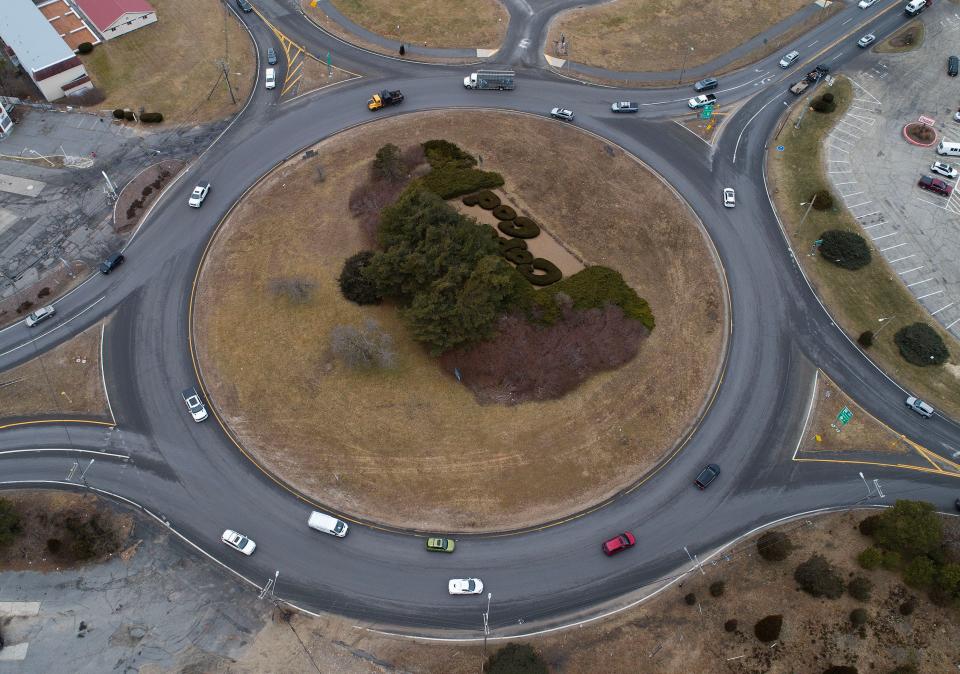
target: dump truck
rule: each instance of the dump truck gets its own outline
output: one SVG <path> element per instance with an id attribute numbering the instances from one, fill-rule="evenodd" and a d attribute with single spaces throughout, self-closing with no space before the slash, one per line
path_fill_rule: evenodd
<path id="1" fill-rule="evenodd" d="M 400 104 L 404 100 L 404 96 L 402 92 L 398 90 L 393 91 L 383 90 L 378 93 L 374 93 L 368 102 L 368 109 L 372 111 L 377 110 L 383 107 Z"/>
<path id="2" fill-rule="evenodd" d="M 689 98 L 688 105 L 691 109 L 696 109 L 704 107 L 708 105 L 715 105 L 717 102 L 717 97 L 713 94 L 703 94 L 690 99 Z"/>
<path id="3" fill-rule="evenodd" d="M 798 96 L 802 94 L 810 85 L 810 83 L 807 79 L 803 79 L 793 84 L 789 89 L 791 93 Z"/>
<path id="4" fill-rule="evenodd" d="M 464 87 L 468 89 L 487 90 L 513 90 L 515 86 L 514 78 L 516 74 L 512 71 L 479 70 L 465 77 L 463 81 Z"/>

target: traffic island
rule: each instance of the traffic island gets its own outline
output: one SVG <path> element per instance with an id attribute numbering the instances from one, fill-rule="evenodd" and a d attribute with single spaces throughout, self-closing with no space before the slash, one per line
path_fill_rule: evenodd
<path id="1" fill-rule="evenodd" d="M 193 304 L 196 351 L 211 404 L 241 446 L 268 471 L 315 500 L 345 513 L 401 527 L 435 530 L 482 530 L 518 528 L 566 515 L 602 501 L 638 480 L 678 443 L 699 416 L 716 381 L 727 328 L 725 292 L 712 248 L 688 207 L 662 182 L 624 151 L 569 126 L 520 113 L 444 111 L 406 115 L 366 124 L 311 147 L 264 178 L 224 221 L 204 259 Z M 421 142 L 447 138 L 470 156 L 478 171 L 501 174 L 513 215 L 528 217 L 577 261 L 614 270 L 648 303 L 657 324 L 629 362 L 591 376 L 561 398 L 516 404 L 485 404 L 413 334 L 405 307 L 391 300 L 362 306 L 346 300 L 337 285 L 347 259 L 372 245 L 356 200 L 392 204 L 398 194 L 364 193 L 377 149 L 395 143 L 402 158 L 422 152 Z M 389 353 L 391 367 L 354 369 L 337 353 L 357 342 L 373 346 L 374 357 Z M 419 178 L 429 169 L 415 159 Z M 240 318 L 252 314 L 264 317 L 254 323 Z"/>
<path id="2" fill-rule="evenodd" d="M 922 122 L 914 122 L 904 125 L 903 131 L 904 138 L 913 145 L 924 147 L 930 147 L 936 143 L 938 136 L 935 130 L 929 124 Z"/>

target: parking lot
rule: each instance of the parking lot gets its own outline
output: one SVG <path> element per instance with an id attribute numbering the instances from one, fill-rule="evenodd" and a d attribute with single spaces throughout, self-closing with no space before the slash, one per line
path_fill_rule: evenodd
<path id="1" fill-rule="evenodd" d="M 877 54 L 866 49 L 847 73 L 854 82 L 855 97 L 852 106 L 829 135 L 826 144 L 826 171 L 836 193 L 860 224 L 876 250 L 885 257 L 919 302 L 949 331 L 960 338 L 960 247 L 960 194 L 943 195 L 917 187 L 922 176 L 935 177 L 954 187 L 958 181 L 930 171 L 934 161 L 942 161 L 960 169 L 960 157 L 940 157 L 935 146 L 927 148 L 912 145 L 903 138 L 903 126 L 924 116 L 931 119 L 939 140 L 960 142 L 960 124 L 952 116 L 960 107 L 960 79 L 947 74 L 947 56 L 960 54 L 960 7 L 945 4 L 940 12 L 923 14 L 926 31 L 924 43 L 914 51 L 898 54 Z"/>

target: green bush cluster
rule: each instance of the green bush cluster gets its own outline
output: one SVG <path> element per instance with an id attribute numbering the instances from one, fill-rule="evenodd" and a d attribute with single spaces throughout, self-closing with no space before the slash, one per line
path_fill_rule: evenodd
<path id="1" fill-rule="evenodd" d="M 762 642 L 767 643 L 774 641 L 779 638 L 782 629 L 783 619 L 783 615 L 770 615 L 763 618 L 756 623 L 754 629 L 755 636 Z"/>
<path id="2" fill-rule="evenodd" d="M 363 275 L 363 269 L 368 266 L 375 254 L 373 251 L 363 251 L 352 256 L 346 260 L 338 280 L 341 292 L 346 299 L 359 305 L 379 304 L 382 300 L 382 296 L 378 292 L 376 284 Z"/>
<path id="3" fill-rule="evenodd" d="M 439 166 L 452 163 L 465 168 L 477 165 L 477 162 L 475 158 L 455 144 L 449 141 L 441 139 L 435 139 L 421 143 L 426 157 L 431 166 L 435 168 Z"/>
<path id="4" fill-rule="evenodd" d="M 814 210 L 823 211 L 831 209 L 834 204 L 832 193 L 826 189 L 819 189 L 811 195 L 809 199 L 810 205 Z"/>
<path id="5" fill-rule="evenodd" d="M 505 183 L 502 174 L 474 169 L 477 162 L 473 157 L 451 142 L 444 140 L 429 140 L 422 144 L 427 160 L 431 167 L 431 171 L 418 181 L 425 188 L 445 199 L 449 199 L 480 190 L 500 187 Z"/>
<path id="6" fill-rule="evenodd" d="M 782 532 L 776 531 L 769 531 L 760 536 L 757 540 L 757 546 L 758 554 L 764 559 L 768 561 L 782 561 L 786 559 L 793 549 L 793 545 L 788 536 Z"/>
<path id="7" fill-rule="evenodd" d="M 140 117 L 140 121 L 144 123 L 160 123 L 164 120 L 162 113 L 156 112 L 144 112 Z"/>
<path id="8" fill-rule="evenodd" d="M 829 230 L 821 234 L 820 238 L 822 242 L 819 248 L 819 252 L 826 260 L 848 270 L 858 270 L 871 262 L 871 254 L 867 243 L 860 235 L 853 232 L 842 230 Z"/>
<path id="9" fill-rule="evenodd" d="M 882 563 L 883 557 L 883 552 L 875 547 L 868 547 L 859 554 L 857 559 L 860 566 L 865 569 L 870 570 L 877 568 Z"/>
<path id="10" fill-rule="evenodd" d="M 377 150 L 372 166 L 372 170 L 375 177 L 382 180 L 386 180 L 390 182 L 396 182 L 402 179 L 406 175 L 406 170 L 403 162 L 400 148 L 393 144 L 388 143 Z"/>
<path id="11" fill-rule="evenodd" d="M 83 55 L 88 54 L 92 52 L 94 48 L 93 44 L 89 42 L 81 42 L 77 47 L 77 52 Z"/>
<path id="12" fill-rule="evenodd" d="M 555 295 L 562 293 L 570 298 L 575 309 L 582 309 L 602 308 L 610 304 L 620 307 L 626 316 L 639 321 L 648 329 L 652 331 L 655 325 L 654 317 L 648 303 L 635 292 L 624 280 L 619 272 L 603 266 L 590 266 L 534 295 L 534 309 L 540 319 L 552 325 L 560 316 L 560 309 Z"/>
<path id="13" fill-rule="evenodd" d="M 859 601 L 866 602 L 870 600 L 873 587 L 873 582 L 864 576 L 858 575 L 849 581 L 847 588 L 848 594 Z"/>
<path id="14" fill-rule="evenodd" d="M 916 322 L 900 329 L 894 336 L 894 340 L 903 358 L 912 364 L 923 367 L 934 365 L 941 365 L 949 359 L 949 352 L 941 337 L 930 325 L 920 322 Z"/>
<path id="15" fill-rule="evenodd" d="M 88 520 L 78 515 L 67 516 L 64 522 L 64 527 L 70 536 L 70 552 L 76 560 L 83 561 L 92 559 L 115 552 L 118 548 L 120 540 L 118 536 L 109 523 L 104 523 L 98 514 L 94 514 Z"/>
<path id="16" fill-rule="evenodd" d="M 822 555 L 814 554 L 806 561 L 797 566 L 794 573 L 794 578 L 802 590 L 815 597 L 825 597 L 831 599 L 839 598 L 843 594 L 844 588 L 844 583 L 837 571 Z"/>
<path id="17" fill-rule="evenodd" d="M 22 530 L 20 516 L 13 503 L 7 499 L 0 498 L 0 547 L 10 544 Z"/>

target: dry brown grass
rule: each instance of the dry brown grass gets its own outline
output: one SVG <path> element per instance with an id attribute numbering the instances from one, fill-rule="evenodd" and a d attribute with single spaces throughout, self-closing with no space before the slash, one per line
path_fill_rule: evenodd
<path id="1" fill-rule="evenodd" d="M 377 34 L 409 44 L 425 45 L 432 48 L 496 48 L 501 44 L 508 26 L 509 14 L 501 3 L 496 0 L 472 0 L 466 4 L 461 0 L 406 0 L 400 3 L 393 0 L 331 0 L 336 9 L 356 24 Z M 304 3 L 309 6 L 309 0 Z"/>
<path id="2" fill-rule="evenodd" d="M 46 416 L 75 416 L 111 419 L 101 378 L 100 357 L 101 324 L 97 324 L 57 347 L 22 365 L 0 373 L 0 407 L 3 411 L 3 419 Z M 44 330 L 52 326 L 50 322 L 41 324 L 33 329 Z M 58 320 L 56 315 L 48 321 Z"/>
<path id="3" fill-rule="evenodd" d="M 352 73 L 332 65 L 329 69 L 326 64 L 308 56 L 305 56 L 298 60 L 302 63 L 292 77 L 288 76 L 287 81 L 282 83 L 281 98 L 286 100 L 357 77 Z"/>
<path id="4" fill-rule="evenodd" d="M 685 67 L 689 68 L 707 63 L 809 5 L 809 0 L 781 0 L 777 2 L 744 3 L 736 0 L 722 0 L 706 3 L 683 0 L 667 3 L 656 0 L 619 0 L 602 5 L 573 10 L 563 14 L 551 24 L 546 50 L 553 55 L 553 44 L 563 32 L 569 44 L 568 58 L 579 63 L 620 71 L 653 72 L 680 68 L 686 51 Z"/>
<path id="5" fill-rule="evenodd" d="M 97 46 L 91 54 L 81 57 L 94 83 L 108 98 L 97 109 L 130 108 L 138 113 L 141 105 L 147 112 L 162 112 L 166 122 L 185 123 L 200 123 L 222 118 L 240 111 L 249 95 L 255 76 L 256 58 L 253 44 L 246 30 L 224 4 L 215 0 L 150 0 L 158 15 L 158 22 Z M 225 60 L 236 103 L 232 103 L 218 60 Z"/>
<path id="6" fill-rule="evenodd" d="M 490 112 L 436 112 L 398 117 L 365 125 L 320 144 L 317 156 L 295 158 L 259 185 L 230 217 L 217 237 L 201 275 L 194 326 L 205 385 L 227 424 L 263 464 L 306 493 L 347 512 L 403 526 L 446 529 L 512 528 L 568 513 L 611 494 L 638 478 L 671 447 L 696 418 L 716 375 L 725 332 L 724 301 L 714 259 L 690 212 L 665 186 L 624 153 L 570 127 L 530 116 Z M 359 307 L 341 298 L 335 282 L 345 258 L 363 248 L 363 237 L 346 204 L 354 187 L 366 178 L 375 149 L 388 142 L 411 144 L 444 137 L 483 157 L 483 169 L 502 171 L 513 202 L 583 260 L 616 268 L 651 306 L 658 325 L 635 359 L 617 371 L 601 373 L 561 400 L 508 407 L 480 405 L 409 338 L 393 307 Z M 327 353 L 328 334 L 335 325 L 360 325 L 370 316 L 393 336 L 400 366 L 383 374 L 356 374 L 335 366 Z M 277 276 L 306 279 L 315 285 L 312 300 L 298 306 L 276 301 L 267 288 Z"/>

